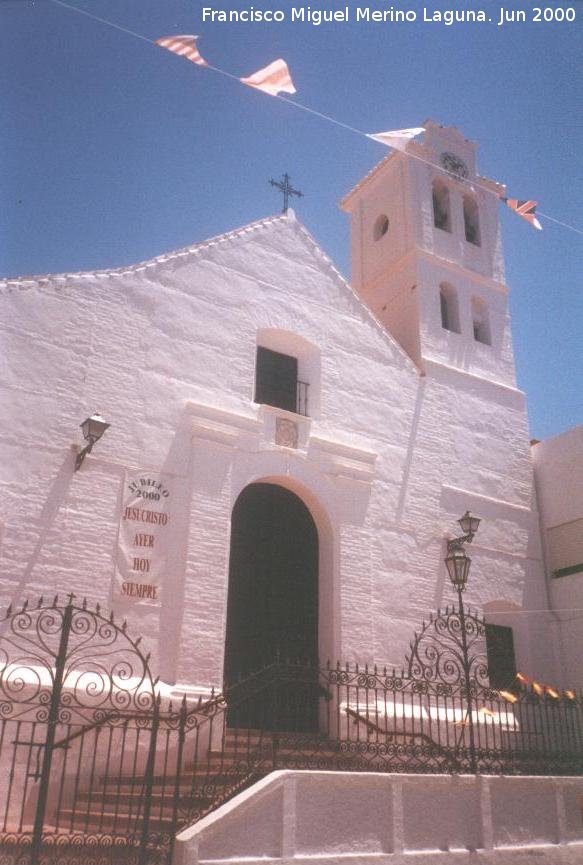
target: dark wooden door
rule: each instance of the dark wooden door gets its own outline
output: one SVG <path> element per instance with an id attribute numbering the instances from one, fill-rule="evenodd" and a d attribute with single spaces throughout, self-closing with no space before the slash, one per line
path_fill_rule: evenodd
<path id="1" fill-rule="evenodd" d="M 258 483 L 246 488 L 235 503 L 232 518 L 225 665 L 224 674 L 227 687 L 272 663 L 275 659 L 307 662 L 317 660 L 318 638 L 318 538 L 316 526 L 307 508 L 299 498 L 287 489 L 272 484 Z M 246 711 L 238 716 L 231 712 L 230 723 L 237 722 L 241 726 L 264 726 L 261 717 L 268 718 L 271 712 L 259 705 L 255 714 Z M 308 697 L 297 692 L 296 699 L 303 703 Z M 246 699 L 242 688 L 240 700 Z"/>

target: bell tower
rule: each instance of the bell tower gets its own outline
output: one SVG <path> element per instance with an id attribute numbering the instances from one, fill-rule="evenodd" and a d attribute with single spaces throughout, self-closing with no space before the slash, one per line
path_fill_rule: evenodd
<path id="1" fill-rule="evenodd" d="M 455 127 L 442 127 L 428 119 L 422 139 L 409 141 L 402 150 L 394 150 L 341 201 L 341 207 L 351 215 L 352 284 L 372 311 L 425 374 L 448 367 L 515 388 L 515 377 L 498 209 L 504 186 L 476 174 L 476 144 L 466 139 Z"/>

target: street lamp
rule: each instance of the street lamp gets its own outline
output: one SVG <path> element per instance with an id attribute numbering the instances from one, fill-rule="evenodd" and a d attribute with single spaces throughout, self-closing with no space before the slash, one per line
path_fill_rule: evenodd
<path id="1" fill-rule="evenodd" d="M 467 511 L 458 521 L 464 535 L 447 541 L 447 547 L 448 555 L 445 560 L 447 570 L 453 585 L 461 594 L 465 589 L 471 564 L 471 559 L 463 549 L 463 545 L 471 543 L 478 529 L 481 520 Z"/>
<path id="2" fill-rule="evenodd" d="M 477 532 L 481 519 L 471 515 L 470 511 L 466 511 L 465 513 L 458 521 L 464 535 L 464 537 L 456 540 L 472 543 L 471 542 L 474 536 Z"/>
<path id="3" fill-rule="evenodd" d="M 95 443 L 99 440 L 110 425 L 97 412 L 91 416 L 85 419 L 80 426 L 84 437 L 88 444 L 77 454 L 74 471 L 77 471 L 81 466 L 87 454 L 90 453 Z"/>
<path id="4" fill-rule="evenodd" d="M 471 559 L 460 546 L 451 550 L 445 560 L 446 567 L 453 586 L 461 592 L 465 590 L 471 564 Z"/>
<path id="5" fill-rule="evenodd" d="M 447 541 L 447 555 L 445 563 L 453 587 L 457 590 L 459 606 L 459 619 L 465 689 L 465 695 L 467 707 L 467 718 L 469 734 L 469 747 L 470 767 L 472 772 L 477 773 L 477 768 L 473 715 L 473 704 L 471 669 L 468 649 L 465 611 L 463 601 L 463 593 L 466 587 L 471 564 L 471 559 L 464 550 L 464 544 L 471 543 L 479 527 L 480 519 L 471 515 L 468 510 L 458 521 L 464 535 Z"/>

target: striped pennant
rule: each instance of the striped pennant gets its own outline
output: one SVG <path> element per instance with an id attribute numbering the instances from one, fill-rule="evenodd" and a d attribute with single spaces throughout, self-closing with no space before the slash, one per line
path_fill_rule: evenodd
<path id="1" fill-rule="evenodd" d="M 519 200 L 502 197 L 502 201 L 510 208 L 536 228 L 542 231 L 542 227 L 535 215 L 537 202 L 533 200 Z"/>
<path id="2" fill-rule="evenodd" d="M 296 92 L 288 67 L 283 59 L 277 59 L 266 67 L 259 70 L 255 73 L 248 77 L 239 79 L 242 83 L 260 90 L 270 95 L 276 96 L 281 92 L 292 94 Z"/>
<path id="3" fill-rule="evenodd" d="M 177 36 L 164 37 L 156 40 L 156 44 L 180 56 L 184 57 L 195 64 L 203 66 L 209 65 L 200 54 L 197 47 L 196 41 L 198 37 L 194 35 L 181 35 Z"/>

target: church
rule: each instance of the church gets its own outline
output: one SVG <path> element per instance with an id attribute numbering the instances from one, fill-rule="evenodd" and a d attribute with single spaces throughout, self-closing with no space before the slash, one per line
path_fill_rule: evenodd
<path id="1" fill-rule="evenodd" d="M 472 569 L 465 598 L 495 628 L 504 629 L 511 666 L 545 680 L 560 681 L 562 660 L 547 617 L 522 616 L 520 611 L 548 609 L 540 529 L 534 491 L 524 394 L 516 386 L 497 197 L 501 186 L 476 174 L 476 145 L 456 130 L 427 122 L 423 140 L 392 152 L 341 201 L 351 223 L 352 283 L 347 283 L 291 211 L 133 266 L 103 271 L 6 280 L 3 286 L 7 390 L 10 419 L 3 436 L 4 458 L 1 606 L 46 594 L 74 595 L 112 610 L 149 644 L 155 670 L 172 691 L 205 694 L 279 656 L 401 666 L 414 631 L 431 611 L 454 601 L 444 565 L 445 539 L 455 534 L 458 516 L 469 510 L 483 521 L 471 549 Z M 82 440 L 78 424 L 98 411 L 109 427 L 75 471 Z"/>
<path id="2" fill-rule="evenodd" d="M 20 725 L 0 756 L 0 775 L 10 778 L 0 845 L 30 842 L 34 864 L 46 843 L 99 832 L 97 843 L 139 849 L 139 863 L 261 860 L 375 854 L 397 865 L 409 854 L 463 862 L 469 849 L 496 863 L 497 850 L 547 844 L 544 862 L 576 863 L 580 854 L 582 781 L 571 777 L 580 765 L 579 708 L 581 625 L 568 611 L 583 607 L 580 574 L 583 569 L 583 427 L 530 447 L 524 394 L 517 388 L 498 208 L 503 186 L 477 174 L 476 145 L 454 128 L 427 121 L 423 138 L 394 150 L 345 195 L 340 205 L 350 218 L 352 277 L 348 284 L 291 210 L 135 265 L 100 271 L 3 280 L 3 407 L 0 607 L 7 612 L 0 636 L 0 723 Z M 259 712 L 261 673 L 283 664 L 291 703 L 308 683 L 309 720 L 274 713 L 282 692 L 272 682 L 269 722 Z M 462 555 L 465 618 L 457 611 L 448 555 Z M 145 667 L 139 683 L 111 647 L 117 637 Z M 459 650 L 453 666 L 439 666 L 443 622 Z M 469 670 L 467 642 L 485 636 L 485 660 Z M 236 715 L 236 688 L 250 681 L 251 715 Z M 430 622 L 439 638 L 423 661 L 417 647 Z M 58 672 L 39 671 L 41 654 L 48 650 Z M 537 780 L 494 777 L 499 773 L 547 775 Z M 85 635 L 95 625 L 101 656 Z M 534 689 L 515 707 L 524 681 Z M 15 645 L 24 661 L 15 667 L 10 653 Z M 149 680 L 153 703 L 138 691 Z M 14 765 L 25 768 L 13 785 Z M 107 665 L 97 687 L 98 663 Z"/>

